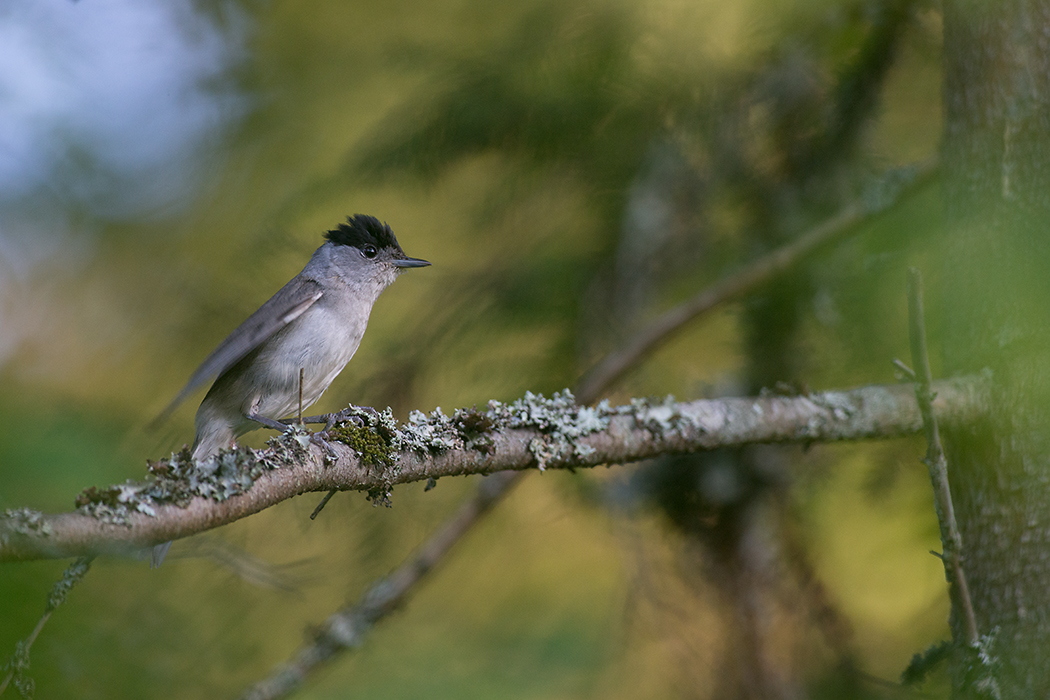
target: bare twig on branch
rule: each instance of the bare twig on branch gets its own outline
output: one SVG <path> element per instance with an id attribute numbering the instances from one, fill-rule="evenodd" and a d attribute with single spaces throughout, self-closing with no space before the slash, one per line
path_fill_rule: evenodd
<path id="1" fill-rule="evenodd" d="M 972 644 L 979 642 L 975 616 L 961 559 L 962 539 L 956 522 L 948 478 L 947 463 L 940 437 L 937 419 L 932 404 L 936 398 L 926 342 L 921 273 L 915 268 L 909 268 L 908 280 L 909 316 L 911 353 L 916 376 L 915 395 L 921 411 L 928 447 L 924 461 L 928 468 L 934 492 L 943 550 L 942 558 L 947 578 L 955 587 L 956 601 L 960 608 L 967 643 Z"/>
<path id="2" fill-rule="evenodd" d="M 631 462 L 661 455 L 761 443 L 807 443 L 894 437 L 921 430 L 921 414 L 909 389 L 895 384 L 791 397 L 775 396 L 691 401 L 686 403 L 637 401 L 621 407 L 580 408 L 569 393 L 549 400 L 530 395 L 508 406 L 492 402 L 488 411 L 461 410 L 449 418 L 435 411 L 429 419 L 378 425 L 393 447 L 384 452 L 359 451 L 334 439 L 331 444 L 335 459 L 293 427 L 264 450 L 240 448 L 223 453 L 199 468 L 186 454 L 153 465 L 155 480 L 86 491 L 79 510 L 53 516 L 19 510 L 0 518 L 0 561 L 54 558 L 109 552 L 123 553 L 219 527 L 303 493 L 334 489 L 368 491 L 373 498 L 384 498 L 394 485 L 437 478 L 513 470 L 575 468 Z M 939 381 L 934 409 L 943 420 L 966 422 L 981 414 L 987 382 L 978 377 Z M 378 423 L 384 417 L 360 412 Z"/>
<path id="3" fill-rule="evenodd" d="M 7 673 L 0 683 L 0 696 L 4 693 L 12 679 L 23 697 L 31 697 L 33 693 L 33 680 L 26 675 L 29 665 L 29 653 L 33 644 L 52 614 L 65 600 L 70 590 L 83 579 L 90 567 L 92 557 L 80 557 L 66 569 L 61 579 L 55 583 L 48 598 L 44 613 L 28 637 L 16 645 L 16 650 L 6 666 Z"/>
<path id="4" fill-rule="evenodd" d="M 583 403 L 596 400 L 605 390 L 649 353 L 668 341 L 690 321 L 724 303 L 738 299 L 778 276 L 821 248 L 840 239 L 861 223 L 896 203 L 903 195 L 914 191 L 928 183 L 936 174 L 938 167 L 936 159 L 915 165 L 909 187 L 895 185 L 892 177 L 886 177 L 870 196 L 850 204 L 836 215 L 803 234 L 791 242 L 759 258 L 737 273 L 726 278 L 659 316 L 633 337 L 625 346 L 610 354 L 583 377 L 578 386 L 578 392 Z"/>

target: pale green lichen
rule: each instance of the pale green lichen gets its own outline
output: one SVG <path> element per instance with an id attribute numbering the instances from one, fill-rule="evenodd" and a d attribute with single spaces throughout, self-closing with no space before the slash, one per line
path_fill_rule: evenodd
<path id="1" fill-rule="evenodd" d="M 490 400 L 484 412 L 477 408 L 459 409 L 448 417 L 439 406 L 428 414 L 418 411 L 411 412 L 406 423 L 398 424 L 389 408 L 380 413 L 358 409 L 349 412 L 360 426 L 353 428 L 353 441 L 364 440 L 361 430 L 373 431 L 381 435 L 391 461 L 385 469 L 396 470 L 396 455 L 403 451 L 412 451 L 422 455 L 430 455 L 458 449 L 474 450 L 486 455 L 494 451 L 493 433 L 501 430 L 514 429 L 536 430 L 541 434 L 529 442 L 529 449 L 541 470 L 554 461 L 570 463 L 593 454 L 593 449 L 578 442 L 579 438 L 607 428 L 611 412 L 606 401 L 593 408 L 577 405 L 571 392 L 566 390 L 549 398 L 529 392 L 522 398 L 508 404 Z M 365 454 L 364 445 L 350 445 L 361 455 Z"/>
<path id="2" fill-rule="evenodd" d="M 595 408 L 577 405 L 572 392 L 567 389 L 548 398 L 527 391 L 524 397 L 509 404 L 490 401 L 488 414 L 498 426 L 513 429 L 533 429 L 539 431 L 541 435 L 529 441 L 528 448 L 541 471 L 555 461 L 571 464 L 592 454 L 594 450 L 588 446 L 579 444 L 579 438 L 606 429 L 611 413 L 607 402 L 603 401 Z"/>
<path id="3" fill-rule="evenodd" d="M 436 407 L 428 416 L 420 411 L 413 411 L 409 414 L 408 421 L 397 431 L 398 437 L 394 444 L 401 449 L 410 449 L 422 454 L 443 452 L 464 447 L 463 437 L 456 428 L 451 417 L 445 415 L 440 407 Z"/>
<path id="4" fill-rule="evenodd" d="M 48 537 L 52 532 L 51 525 L 42 512 L 26 508 L 6 509 L 0 523 L 0 543 L 6 544 L 11 534 L 26 536 L 41 536 Z"/>
<path id="5" fill-rule="evenodd" d="M 623 415 L 633 415 L 636 425 L 658 435 L 664 435 L 675 433 L 683 434 L 688 431 L 702 430 L 702 424 L 693 416 L 682 413 L 680 407 L 673 396 L 669 395 L 662 400 L 654 399 L 632 399 L 629 406 L 618 407 L 617 412 Z"/>
<path id="6" fill-rule="evenodd" d="M 350 446 L 362 463 L 378 476 L 381 484 L 368 492 L 374 502 L 388 503 L 390 491 L 400 474 L 398 456 L 407 450 L 425 456 L 461 449 L 474 450 L 488 456 L 495 450 L 494 435 L 501 430 L 521 429 L 538 431 L 527 447 L 541 470 L 554 463 L 570 466 L 592 455 L 593 449 L 579 443 L 579 438 L 607 428 L 611 416 L 623 411 L 611 410 L 606 401 L 593 408 L 579 405 L 567 389 L 548 398 L 531 392 L 509 404 L 491 400 L 484 411 L 474 408 L 458 410 L 448 417 L 439 406 L 428 414 L 414 410 L 403 425 L 394 419 L 390 407 L 381 412 L 352 406 L 344 411 L 346 419 L 329 430 L 329 438 Z M 91 486 L 77 497 L 77 507 L 84 512 L 109 523 L 129 525 L 132 513 L 154 516 L 158 506 L 170 504 L 184 506 L 197 496 L 220 502 L 247 491 L 263 473 L 302 462 L 313 439 L 311 433 L 300 426 L 290 426 L 284 433 L 269 440 L 265 451 L 237 446 L 196 463 L 186 448 L 169 458 L 148 464 L 151 479 L 141 483 L 129 482 L 100 489 Z M 647 420 L 653 421 L 658 414 L 650 406 Z"/>
<path id="7" fill-rule="evenodd" d="M 107 523 L 129 525 L 131 515 L 136 512 L 155 517 L 157 506 L 171 504 L 186 506 L 195 496 L 221 501 L 247 491 L 262 474 L 272 469 L 296 462 L 294 456 L 302 454 L 303 449 L 296 440 L 295 430 L 291 430 L 285 435 L 270 441 L 270 450 L 258 450 L 242 447 L 226 450 L 199 462 L 193 460 L 186 449 L 172 454 L 169 459 L 148 463 L 148 470 L 151 478 L 143 482 L 127 482 L 103 488 L 89 487 L 77 497 L 76 504 L 81 511 Z"/>

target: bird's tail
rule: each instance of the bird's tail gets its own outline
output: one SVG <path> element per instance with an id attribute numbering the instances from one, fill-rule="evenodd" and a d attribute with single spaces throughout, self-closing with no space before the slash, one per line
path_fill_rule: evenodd
<path id="1" fill-rule="evenodd" d="M 151 554 L 150 569 L 158 568 L 162 563 L 173 542 L 169 541 L 167 542 L 153 547 Z"/>
<path id="2" fill-rule="evenodd" d="M 192 449 L 192 458 L 196 461 L 207 459 L 221 450 L 230 447 L 234 444 L 236 435 L 231 426 L 217 422 L 206 423 L 207 429 L 198 429 Z M 160 566 L 172 545 L 171 541 L 153 547 L 151 554 L 151 568 L 156 568 Z"/>

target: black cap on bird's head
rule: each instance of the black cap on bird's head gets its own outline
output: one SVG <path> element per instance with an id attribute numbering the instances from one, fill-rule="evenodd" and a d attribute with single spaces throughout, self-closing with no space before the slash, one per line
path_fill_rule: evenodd
<path id="1" fill-rule="evenodd" d="M 388 225 L 369 215 L 357 214 L 347 218 L 347 223 L 343 224 L 325 234 L 325 238 L 334 244 L 356 247 L 367 255 L 369 247 L 373 251 L 391 248 L 394 258 L 391 262 L 397 267 L 404 268 L 426 266 L 432 264 L 427 261 L 406 256 L 397 241 L 392 231 Z"/>

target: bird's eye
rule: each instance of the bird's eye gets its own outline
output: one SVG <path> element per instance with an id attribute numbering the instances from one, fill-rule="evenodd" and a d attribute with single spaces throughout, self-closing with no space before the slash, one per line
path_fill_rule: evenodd
<path id="1" fill-rule="evenodd" d="M 372 259 L 376 257 L 378 252 L 375 246 L 370 245 L 366 245 L 362 250 L 363 255 L 367 258 Z"/>

